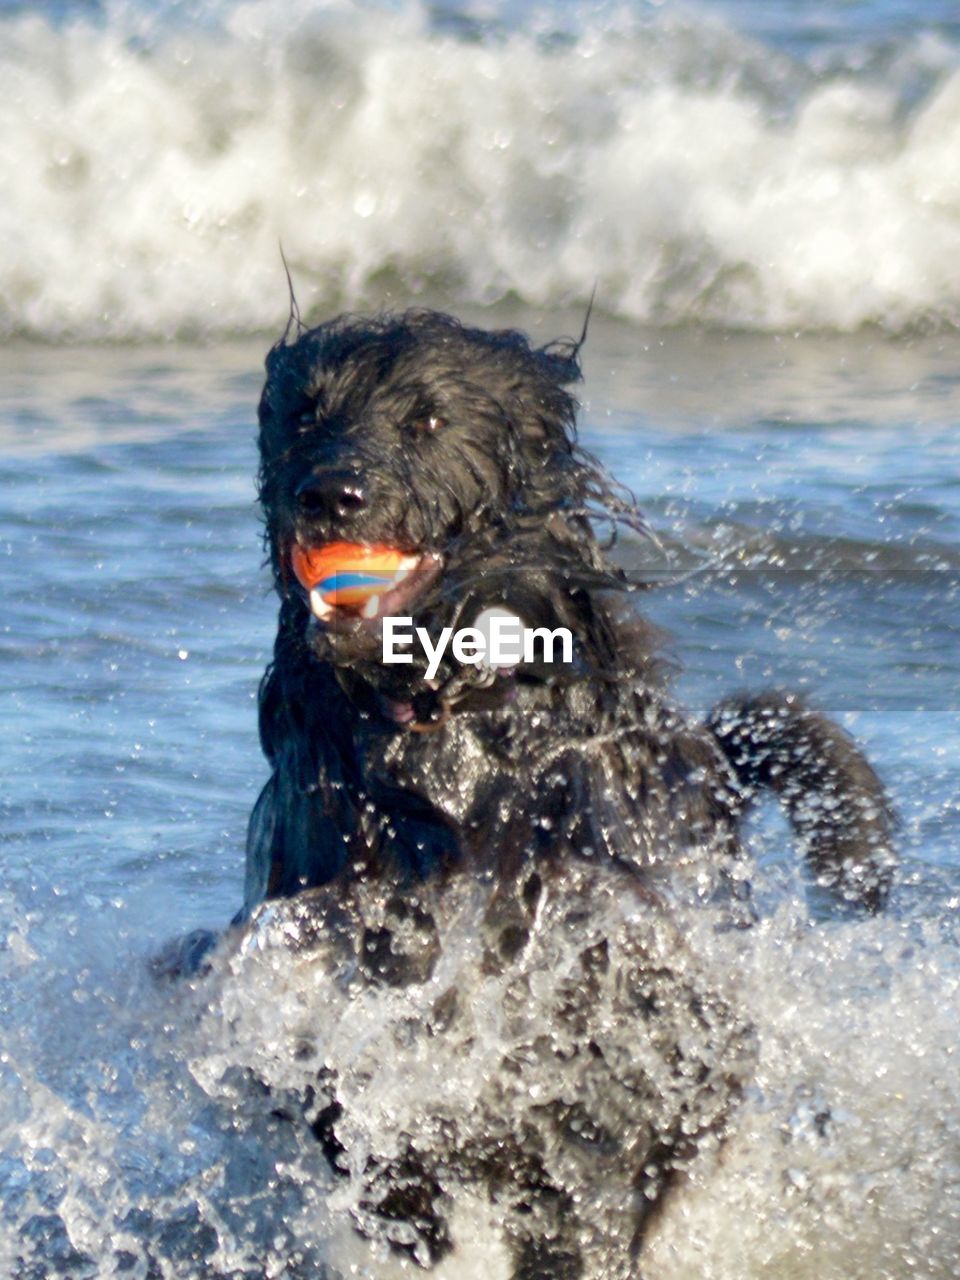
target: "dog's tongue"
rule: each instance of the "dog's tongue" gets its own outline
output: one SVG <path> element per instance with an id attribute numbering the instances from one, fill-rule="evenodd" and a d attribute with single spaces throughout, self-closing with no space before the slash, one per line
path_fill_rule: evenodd
<path id="1" fill-rule="evenodd" d="M 420 563 L 420 557 L 385 546 L 336 542 L 309 549 L 294 543 L 291 551 L 291 566 L 298 580 L 310 595 L 312 604 L 320 603 L 324 606 L 361 610 L 374 598 L 387 592 L 405 578 Z"/>

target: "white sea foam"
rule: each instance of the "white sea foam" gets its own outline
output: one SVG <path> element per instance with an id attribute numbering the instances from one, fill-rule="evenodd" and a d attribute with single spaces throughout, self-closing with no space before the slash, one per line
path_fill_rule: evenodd
<path id="1" fill-rule="evenodd" d="M 437 27 L 414 2 L 387 10 L 338 2 L 252 0 L 150 18 L 134 7 L 112 8 L 102 20 L 8 16 L 0 25 L 0 332 L 114 338 L 277 330 L 286 309 L 278 242 L 292 265 L 304 308 L 316 316 L 341 306 L 405 302 L 425 290 L 451 304 L 490 301 L 512 292 L 535 306 L 587 298 L 596 283 L 603 307 L 648 324 L 698 321 L 736 327 L 852 329 L 873 322 L 894 329 L 960 320 L 960 83 L 956 48 L 919 36 L 877 66 L 820 74 L 703 17 L 582 16 L 576 32 L 559 41 L 516 28 L 478 39 Z"/>
<path id="2" fill-rule="evenodd" d="M 880 920 L 810 926 L 802 903 L 794 899 L 748 932 L 716 933 L 704 916 L 687 922 L 688 954 L 673 945 L 669 963 L 683 967 L 695 956 L 757 1030 L 758 1057 L 727 1144 L 694 1164 L 683 1186 L 670 1196 L 645 1253 L 643 1275 L 653 1280 L 741 1280 L 774 1275 L 806 1280 L 952 1280 L 960 1262 L 960 1171 L 956 1151 L 957 1081 L 954 1067 L 959 983 L 956 954 L 935 923 Z M 349 1140 L 345 1160 L 357 1175 L 376 1154 L 394 1153 L 411 1134 L 428 1151 L 433 1133 L 468 1132 L 492 1095 L 498 1116 L 549 1114 L 548 1099 L 567 1095 L 569 1063 L 577 1061 L 552 1001 L 580 988 L 574 957 L 593 940 L 592 928 L 610 928 L 610 966 L 591 1002 L 593 1031 L 609 1057 L 618 1042 L 632 1068 L 658 1080 L 643 1024 L 618 1021 L 610 992 L 625 989 L 617 955 L 644 917 L 626 901 L 594 892 L 579 901 L 576 934 L 541 925 L 522 961 L 502 976 L 485 972 L 466 896 L 428 984 L 396 991 L 358 984 L 356 967 L 327 968 L 327 940 L 307 958 L 283 953 L 302 936 L 294 907 L 272 907 L 262 928 L 223 972 L 194 1048 L 192 1071 L 215 1098 L 243 1063 L 282 1095 L 316 1081 L 318 1061 L 336 1073 L 345 1110 L 336 1132 Z M 435 1273 L 438 1278 L 505 1280 L 510 1272 L 493 1230 L 504 1212 L 468 1198 L 452 1173 L 447 1187 L 460 1209 L 455 1252 Z M 357 1186 L 341 1180 L 329 1195 L 324 1252 L 347 1274 L 399 1277 L 417 1269 L 360 1241 L 344 1227 L 348 1211 L 356 1211 Z M 587 1250 L 587 1274 L 600 1280 L 620 1277 L 630 1233 L 624 1239 L 595 1240 Z M 456 990 L 458 1011 L 449 1028 L 423 1036 L 440 993 Z M 611 1207 L 612 1186 L 583 1185 L 581 1209 L 589 1222 Z M 429 1128 L 427 1115 L 443 1115 L 445 1127 Z M 560 1157 L 546 1140 L 544 1160 Z M 585 918 L 584 899 L 598 918 Z"/>

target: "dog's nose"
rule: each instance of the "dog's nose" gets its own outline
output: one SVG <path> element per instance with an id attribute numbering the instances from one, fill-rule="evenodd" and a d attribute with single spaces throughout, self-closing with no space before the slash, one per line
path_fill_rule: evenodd
<path id="1" fill-rule="evenodd" d="M 352 471 L 338 470 L 316 471 L 305 479 L 296 489 L 296 498 L 301 511 L 312 517 L 323 517 L 341 522 L 347 522 L 361 513 L 367 504 L 360 475 Z"/>

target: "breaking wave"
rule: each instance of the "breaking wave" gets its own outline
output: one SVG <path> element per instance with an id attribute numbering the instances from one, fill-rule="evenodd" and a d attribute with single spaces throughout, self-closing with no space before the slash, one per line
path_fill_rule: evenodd
<path id="1" fill-rule="evenodd" d="M 601 307 L 644 324 L 702 323 L 737 328 L 850 330 L 873 323 L 895 332 L 960 322 L 960 74 L 957 44 L 928 31 L 799 58 L 739 34 L 710 15 L 667 7 L 632 11 L 591 6 L 509 23 L 418 5 L 209 0 L 154 12 L 129 4 L 48 14 L 10 11 L 0 22 L 0 176 L 0 332 L 61 340 L 277 332 L 287 310 L 279 243 L 291 266 L 304 311 L 315 317 L 344 306 L 400 305 L 422 295 L 454 307 L 514 297 L 537 307 L 583 302 L 597 286 Z"/>

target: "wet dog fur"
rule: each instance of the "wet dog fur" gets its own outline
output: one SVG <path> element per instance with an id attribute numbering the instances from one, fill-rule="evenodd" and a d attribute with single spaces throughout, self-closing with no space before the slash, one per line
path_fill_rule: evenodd
<path id="1" fill-rule="evenodd" d="M 619 524 L 644 532 L 634 502 L 577 443 L 571 385 L 580 377 L 577 343 L 533 347 L 520 332 L 470 329 L 445 314 L 423 310 L 371 318 L 341 317 L 311 330 L 298 326 L 270 351 L 260 410 L 260 495 L 280 612 L 274 656 L 260 691 L 260 735 L 271 773 L 250 821 L 243 921 L 268 901 L 295 898 L 316 919 L 371 892 L 383 904 L 377 921 L 357 924 L 371 983 L 421 983 L 432 970 L 445 885 L 469 876 L 489 887 L 487 963 L 507 967 L 523 952 L 542 894 L 572 874 L 579 909 L 598 876 L 630 883 L 679 955 L 669 904 L 677 896 L 743 895 L 741 821 L 760 789 L 771 788 L 783 802 L 810 868 L 843 899 L 877 911 L 888 890 L 891 862 L 891 814 L 879 780 L 856 746 L 838 727 L 791 695 L 773 692 L 730 698 L 700 724 L 687 719 L 666 696 L 655 636 L 637 617 L 633 598 L 598 535 Z M 749 1030 L 725 1002 L 643 944 L 628 967 L 638 1035 L 677 1045 L 685 1027 L 698 1026 L 705 1066 L 671 1111 L 636 1093 L 631 1115 L 607 1131 L 595 1115 L 582 1121 L 608 1136 L 596 1148 L 597 1168 L 616 1169 L 632 1195 L 631 1259 L 640 1252 L 647 1216 L 704 1132 L 720 1132 L 741 1084 Z M 443 1205 L 450 1170 L 481 1185 L 503 1205 L 517 1280 L 592 1274 L 573 1210 L 578 1188 L 560 1185 L 523 1134 L 499 1132 L 491 1111 L 491 1145 L 448 1150 L 443 1161 L 416 1151 L 370 1167 L 361 1200 L 365 1232 L 402 1220 L 414 1227 L 417 1260 L 427 1266 L 452 1248 Z M 405 613 L 430 630 L 471 624 L 488 607 L 506 608 L 529 626 L 571 629 L 574 661 L 492 671 L 447 659 L 429 683 L 421 663 L 387 667 L 381 660 L 381 621 L 348 609 L 317 610 L 292 570 L 291 553 L 338 541 L 388 545 L 418 560 L 385 612 Z M 335 1168 L 340 1158 L 335 1081 L 326 1081 L 312 1101 L 311 1121 Z M 564 1016 L 580 1020 L 583 1062 L 598 1071 L 586 991 L 604 955 L 584 952 L 584 987 Z M 587 1100 L 567 1096 L 555 1124 L 570 1127 L 563 1107 L 587 1108 Z M 597 1096 L 582 1073 L 565 1086 Z"/>

